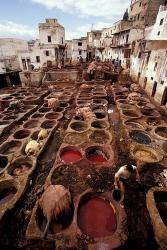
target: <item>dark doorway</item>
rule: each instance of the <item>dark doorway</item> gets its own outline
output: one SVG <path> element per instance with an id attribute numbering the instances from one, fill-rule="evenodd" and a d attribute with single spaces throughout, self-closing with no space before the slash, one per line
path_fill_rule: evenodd
<path id="1" fill-rule="evenodd" d="M 152 95 L 150 96 L 154 97 L 156 92 L 157 86 L 157 82 L 154 82 L 152 93 Z"/>
<path id="2" fill-rule="evenodd" d="M 144 82 L 143 88 L 145 89 L 147 84 L 147 77 L 145 77 Z"/>
<path id="3" fill-rule="evenodd" d="M 162 98 L 161 105 L 166 105 L 167 103 L 167 87 L 165 87 Z"/>

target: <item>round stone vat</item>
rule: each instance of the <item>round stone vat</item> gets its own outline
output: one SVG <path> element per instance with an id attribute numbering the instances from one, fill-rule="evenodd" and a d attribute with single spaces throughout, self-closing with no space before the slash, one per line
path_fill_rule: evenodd
<path id="1" fill-rule="evenodd" d="M 139 123 L 135 121 L 128 120 L 124 122 L 124 125 L 131 129 L 139 129 L 144 130 L 145 129 L 144 126 Z"/>
<path id="2" fill-rule="evenodd" d="M 155 110 L 150 110 L 144 109 L 142 110 L 141 111 L 142 115 L 146 116 L 147 117 L 152 117 L 159 118 L 160 116 L 159 112 Z"/>
<path id="3" fill-rule="evenodd" d="M 43 107 L 38 110 L 40 113 L 46 113 L 50 111 L 51 109 L 52 108 L 47 108 Z"/>
<path id="4" fill-rule="evenodd" d="M 0 207 L 11 201 L 12 201 L 12 200 L 15 196 L 17 192 L 17 190 L 16 186 L 15 186 L 13 181 L 5 180 L 1 182 L 0 185 Z"/>
<path id="5" fill-rule="evenodd" d="M 163 157 L 159 151 L 147 146 L 141 145 L 136 145 L 132 151 L 132 156 L 136 159 L 140 161 L 146 162 L 149 163 L 160 162 L 163 158 Z"/>
<path id="6" fill-rule="evenodd" d="M 30 135 L 31 131 L 27 129 L 21 129 L 23 130 L 18 130 L 18 131 L 14 133 L 14 138 L 17 139 L 22 139 L 26 138 Z"/>
<path id="7" fill-rule="evenodd" d="M 83 115 L 81 114 L 77 115 L 75 115 L 73 119 L 77 121 L 84 121 L 85 120 Z"/>
<path id="8" fill-rule="evenodd" d="M 0 173 L 2 173 L 5 169 L 7 166 L 8 162 L 8 158 L 6 156 L 0 155 Z"/>
<path id="9" fill-rule="evenodd" d="M 47 129 L 51 129 L 58 124 L 57 123 L 55 120 L 48 120 L 44 121 L 41 125 L 41 128 Z"/>
<path id="10" fill-rule="evenodd" d="M 65 211 L 63 212 L 57 217 L 53 219 L 52 220 L 50 224 L 49 228 L 47 232 L 47 235 L 52 234 L 57 234 L 68 228 L 71 224 L 73 219 L 74 211 L 74 205 L 72 201 L 69 210 L 65 212 Z M 42 209 L 38 205 L 36 212 L 36 221 L 37 225 L 43 233 L 46 227 L 47 222 L 46 218 L 43 213 Z"/>
<path id="11" fill-rule="evenodd" d="M 53 110 L 56 112 L 62 113 L 66 110 L 65 109 L 61 107 L 57 107 L 57 108 Z"/>
<path id="12" fill-rule="evenodd" d="M 29 121 L 25 123 L 23 127 L 28 129 L 32 129 L 38 127 L 39 125 L 39 124 L 38 120 L 33 119 L 29 120 Z"/>
<path id="13" fill-rule="evenodd" d="M 137 142 L 137 143 L 142 144 L 149 144 L 151 143 L 151 139 L 149 135 L 145 132 L 140 130 L 133 130 L 129 132 L 129 134 L 130 138 Z"/>
<path id="14" fill-rule="evenodd" d="M 6 97 L 2 98 L 2 100 L 10 100 L 14 97 L 11 96 Z"/>
<path id="15" fill-rule="evenodd" d="M 136 108 L 132 105 L 128 104 L 120 104 L 119 107 L 120 109 L 127 110 L 134 110 Z"/>
<path id="16" fill-rule="evenodd" d="M 108 125 L 105 121 L 94 120 L 96 121 L 94 121 L 91 123 L 91 127 L 97 129 L 105 129 L 109 126 Z"/>
<path id="17" fill-rule="evenodd" d="M 159 127 L 155 128 L 154 132 L 157 138 L 158 137 L 159 139 L 166 140 L 167 140 L 167 126 L 157 126 Z"/>
<path id="18" fill-rule="evenodd" d="M 0 150 L 0 154 L 8 155 L 11 154 L 16 153 L 20 147 L 22 143 L 20 142 L 22 141 L 18 141 L 12 140 L 12 141 L 4 143 L 1 147 Z"/>
<path id="19" fill-rule="evenodd" d="M 161 122 L 159 118 L 154 118 L 148 117 L 150 118 L 147 118 L 146 122 L 148 125 L 152 127 L 157 126 L 161 124 Z"/>
<path id="20" fill-rule="evenodd" d="M 63 114 L 56 112 L 52 112 L 45 115 L 46 120 L 47 119 L 52 120 L 54 119 L 59 120 L 63 117 Z"/>
<path id="21" fill-rule="evenodd" d="M 75 131 L 78 132 L 84 132 L 88 129 L 88 125 L 84 122 L 78 121 L 74 122 L 73 121 L 70 125 L 70 128 Z"/>
<path id="22" fill-rule="evenodd" d="M 9 121 L 0 121 L 0 129 L 2 129 L 8 126 L 10 123 Z"/>
<path id="23" fill-rule="evenodd" d="M 61 102 L 60 101 L 59 106 L 63 108 L 67 108 L 69 105 L 69 104 L 65 102 Z"/>
<path id="24" fill-rule="evenodd" d="M 80 151 L 76 148 L 74 147 L 68 146 L 62 149 L 61 150 L 59 156 L 62 161 L 64 161 L 64 163 L 75 163 L 81 160 L 82 159 L 82 155 Z"/>
<path id="25" fill-rule="evenodd" d="M 76 132 L 70 133 L 69 133 L 65 136 L 64 141 L 64 142 L 68 144 L 75 145 L 87 142 L 88 140 L 88 133 L 90 132 L 86 131 L 88 132 L 78 133 L 74 133 Z"/>
<path id="26" fill-rule="evenodd" d="M 14 120 L 18 118 L 18 116 L 10 115 L 11 116 L 6 116 L 2 119 L 5 120 Z"/>
<path id="27" fill-rule="evenodd" d="M 108 103 L 108 101 L 104 99 L 93 99 L 93 104 L 100 105 L 98 104 L 103 105 L 107 105 Z"/>
<path id="28" fill-rule="evenodd" d="M 33 120 L 34 119 L 39 118 L 41 118 L 45 115 L 41 113 L 36 113 L 32 115 Z"/>
<path id="29" fill-rule="evenodd" d="M 92 146 L 88 148 L 87 148 L 85 152 L 86 156 L 87 159 L 92 162 L 97 163 L 105 163 L 110 159 L 110 155 L 108 151 L 105 149 L 99 146 Z"/>
<path id="30" fill-rule="evenodd" d="M 167 192 L 163 191 L 155 191 L 154 194 L 156 205 L 157 208 L 160 216 L 162 220 L 166 227 L 167 227 L 167 209 L 166 205 L 167 203 Z"/>
<path id="31" fill-rule="evenodd" d="M 99 110 L 98 112 L 98 109 L 95 113 L 96 119 L 101 119 L 99 120 L 106 118 L 106 115 L 104 111 L 103 110 Z"/>
<path id="32" fill-rule="evenodd" d="M 110 135 L 107 131 L 103 130 L 95 130 L 90 134 L 89 138 L 92 142 L 102 144 L 110 143 L 112 139 Z"/>
<path id="33" fill-rule="evenodd" d="M 17 158 L 8 168 L 8 173 L 12 176 L 20 176 L 28 173 L 31 169 L 33 165 L 33 162 L 29 156 L 29 158 L 21 157 L 19 158 Z"/>
<path id="34" fill-rule="evenodd" d="M 117 228 L 117 217 L 116 215 L 114 206 L 107 200 L 97 196 L 91 197 L 91 195 L 85 195 L 80 201 L 78 208 L 77 215 L 77 223 L 79 227 L 82 232 L 83 233 L 94 238 L 101 238 L 108 237 L 112 235 L 116 232 Z"/>
<path id="35" fill-rule="evenodd" d="M 122 104 L 128 104 L 128 101 L 125 99 L 117 99 L 117 101 L 116 101 L 119 105 Z"/>
<path id="36" fill-rule="evenodd" d="M 129 110 L 122 110 L 122 115 L 127 118 L 136 119 L 141 117 L 141 115 L 135 111 Z"/>

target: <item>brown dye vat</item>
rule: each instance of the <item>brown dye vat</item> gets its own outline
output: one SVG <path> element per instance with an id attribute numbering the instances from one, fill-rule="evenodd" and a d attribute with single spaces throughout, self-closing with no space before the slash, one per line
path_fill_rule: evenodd
<path id="1" fill-rule="evenodd" d="M 59 114 L 61 113 L 52 112 L 47 114 L 46 113 L 45 118 L 50 120 L 54 119 L 58 120 L 62 118 L 63 115 Z"/>
<path id="2" fill-rule="evenodd" d="M 37 118 L 41 118 L 45 115 L 44 114 L 36 113 L 31 117 L 35 119 Z"/>
<path id="3" fill-rule="evenodd" d="M 139 115 L 136 113 L 129 110 L 123 110 L 122 112 L 124 116 L 130 117 L 133 118 L 139 118 Z"/>
<path id="4" fill-rule="evenodd" d="M 5 120 L 14 120 L 18 118 L 17 116 L 11 116 L 13 115 L 9 116 L 6 116 L 2 119 Z"/>
<path id="5" fill-rule="evenodd" d="M 110 157 L 109 153 L 107 151 L 100 147 L 96 146 L 92 146 L 92 147 L 87 148 L 85 153 L 86 155 L 86 157 L 89 161 L 97 163 L 103 163 L 108 161 Z"/>
<path id="6" fill-rule="evenodd" d="M 144 127 L 139 123 L 131 121 L 126 121 L 124 124 L 128 127 L 132 129 L 144 129 Z"/>
<path id="7" fill-rule="evenodd" d="M 89 137 L 91 141 L 93 141 L 95 143 L 99 143 L 106 144 L 110 138 L 108 133 L 106 131 L 102 130 L 96 130 L 92 132 Z"/>
<path id="8" fill-rule="evenodd" d="M 118 106 L 122 109 L 129 110 L 134 110 L 135 108 L 135 106 L 126 104 L 121 104 Z"/>
<path id="9" fill-rule="evenodd" d="M 147 118 L 147 122 L 146 123 L 151 126 L 158 126 L 160 123 L 161 125 L 161 123 L 160 119 L 152 118 Z"/>
<path id="10" fill-rule="evenodd" d="M 97 112 L 96 110 L 95 115 L 97 119 L 104 119 L 106 116 L 104 112 L 99 112 L 101 111 Z"/>
<path id="11" fill-rule="evenodd" d="M 154 195 L 157 208 L 161 218 L 166 227 L 167 227 L 167 192 L 156 191 L 155 193 L 154 191 Z"/>
<path id="12" fill-rule="evenodd" d="M 88 127 L 86 123 L 82 122 L 73 122 L 70 124 L 70 128 L 78 132 L 83 132 L 88 129 Z"/>
<path id="13" fill-rule="evenodd" d="M 70 133 L 65 136 L 65 140 L 64 138 L 65 143 L 74 145 L 83 143 L 87 141 L 88 141 L 88 137 L 87 132 L 83 133 L 79 134 L 81 133 Z"/>
<path id="14" fill-rule="evenodd" d="M 84 121 L 85 120 L 83 115 L 81 114 L 79 115 L 75 115 L 73 119 L 79 121 Z"/>
<path id="15" fill-rule="evenodd" d="M 88 198 L 83 201 L 79 204 L 78 214 L 77 215 L 77 222 L 79 227 L 83 233 L 90 236 L 94 238 L 110 236 L 114 234 L 117 228 L 117 219 L 114 208 L 110 202 L 104 199 L 97 197 L 91 197 L 93 198 Z"/>
<path id="16" fill-rule="evenodd" d="M 34 119 L 30 120 L 29 121 L 25 123 L 23 127 L 29 129 L 35 128 L 39 126 L 39 124 L 38 120 L 34 120 L 36 119 L 32 120 Z"/>
<path id="17" fill-rule="evenodd" d="M 18 148 L 20 148 L 20 147 L 22 143 L 20 141 L 16 141 L 12 140 L 14 141 L 7 142 L 2 146 L 0 150 L 0 154 L 9 155 L 7 154 L 12 154 L 17 152 Z"/>
<path id="18" fill-rule="evenodd" d="M 11 95 L 10 97 L 5 97 L 1 99 L 3 100 L 11 100 L 12 99 Z"/>
<path id="19" fill-rule="evenodd" d="M 37 140 L 38 139 L 38 135 L 40 131 L 40 130 L 33 132 L 31 136 L 31 137 L 33 140 Z"/>
<path id="20" fill-rule="evenodd" d="M 55 234 L 59 233 L 64 230 L 68 228 L 70 225 L 72 221 L 74 213 L 74 206 L 72 202 L 69 210 L 68 213 L 63 212 L 63 213 L 59 215 L 56 219 L 54 217 L 51 222 L 47 233 L 50 234 Z M 46 218 L 43 214 L 43 212 L 41 208 L 39 207 L 37 208 L 36 217 L 36 221 L 39 228 L 43 233 L 46 227 L 47 222 Z"/>
<path id="21" fill-rule="evenodd" d="M 65 111 L 64 108 L 60 107 L 56 107 L 58 108 L 54 109 L 55 112 L 59 112 L 60 113 Z"/>
<path id="22" fill-rule="evenodd" d="M 103 129 L 107 128 L 107 123 L 103 121 L 94 121 L 91 123 L 91 127 L 95 128 L 96 129 Z"/>
<path id="23" fill-rule="evenodd" d="M 155 130 L 155 133 L 161 137 L 165 139 L 167 139 L 167 127 L 159 126 L 161 127 L 157 127 Z"/>
<path id="24" fill-rule="evenodd" d="M 69 106 L 68 103 L 62 102 L 60 102 L 59 106 L 63 108 L 67 108 Z"/>
<path id="25" fill-rule="evenodd" d="M 6 167 L 8 163 L 8 158 L 4 156 L 1 155 L 0 158 L 0 174 L 2 170 L 3 172 Z"/>
<path id="26" fill-rule="evenodd" d="M 109 103 L 104 99 L 94 99 L 93 102 L 93 104 L 96 104 L 99 105 L 97 104 L 106 105 Z"/>
<path id="27" fill-rule="evenodd" d="M 151 139 L 150 138 L 147 134 L 142 131 L 138 130 L 134 130 L 129 133 L 130 137 L 131 138 L 135 141 L 141 144 L 149 144 L 151 143 Z"/>
<path id="28" fill-rule="evenodd" d="M 30 135 L 31 131 L 29 130 L 20 130 L 16 132 L 15 131 L 14 138 L 17 139 L 22 139 L 26 138 Z"/>
<path id="29" fill-rule="evenodd" d="M 40 113 L 45 113 L 50 111 L 52 109 L 48 108 L 43 108 L 45 107 L 41 108 L 38 110 Z"/>
<path id="30" fill-rule="evenodd" d="M 117 99 L 117 102 L 121 104 L 128 104 L 128 101 L 124 99 Z"/>
<path id="31" fill-rule="evenodd" d="M 41 124 L 41 128 L 47 129 L 51 129 L 58 124 L 57 123 L 57 122 L 53 120 L 47 120 Z"/>
<path id="32" fill-rule="evenodd" d="M 145 116 L 152 117 L 160 117 L 160 115 L 157 111 L 153 110 L 149 110 L 146 109 L 142 110 L 141 109 L 141 113 Z"/>
<path id="33" fill-rule="evenodd" d="M 0 194 L 0 206 L 10 201 L 14 197 L 17 192 L 17 189 L 16 188 L 11 186 L 12 187 L 8 187 L 1 189 Z"/>

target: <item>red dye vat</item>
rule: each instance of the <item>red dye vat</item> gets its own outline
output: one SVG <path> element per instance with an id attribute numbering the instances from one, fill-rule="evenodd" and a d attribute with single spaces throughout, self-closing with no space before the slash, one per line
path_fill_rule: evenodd
<path id="1" fill-rule="evenodd" d="M 78 224 L 83 233 L 90 236 L 95 237 L 103 237 L 110 236 L 116 231 L 117 227 L 117 221 L 115 212 L 113 208 L 108 201 L 96 197 L 91 199 L 82 205 L 81 206 L 79 210 L 78 217 Z"/>
<path id="2" fill-rule="evenodd" d="M 61 159 L 66 163 L 73 163 L 79 161 L 82 157 L 81 153 L 78 151 L 73 150 L 69 150 L 64 152 L 61 154 Z"/>
<path id="3" fill-rule="evenodd" d="M 102 155 L 94 154 L 96 155 L 90 155 L 88 159 L 91 161 L 96 162 L 106 162 L 107 161 L 105 157 Z"/>
<path id="4" fill-rule="evenodd" d="M 13 188 L 7 188 L 1 191 L 0 194 L 0 205 L 1 205 L 9 201 L 13 198 L 17 191 L 16 188 L 12 187 Z"/>

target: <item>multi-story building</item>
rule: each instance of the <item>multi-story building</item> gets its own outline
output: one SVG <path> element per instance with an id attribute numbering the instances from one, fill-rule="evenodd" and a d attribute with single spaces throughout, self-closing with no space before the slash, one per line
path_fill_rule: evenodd
<path id="1" fill-rule="evenodd" d="M 89 60 L 95 57 L 96 55 L 96 47 L 100 45 L 99 44 L 101 37 L 102 31 L 100 30 L 92 30 L 91 32 L 87 32 L 87 56 L 88 60 Z"/>
<path id="2" fill-rule="evenodd" d="M 19 53 L 19 59 L 20 65 L 22 70 L 28 70 L 30 64 L 34 66 L 35 68 L 39 68 L 43 66 L 42 65 L 48 61 L 52 61 L 53 64 L 57 64 L 61 61 L 64 56 L 65 58 L 65 30 L 63 26 L 58 23 L 57 19 L 46 19 L 46 23 L 40 23 L 39 26 L 39 39 L 32 41 L 28 42 L 28 49 Z"/>
<path id="3" fill-rule="evenodd" d="M 139 42 L 138 50 L 136 46 L 134 49 L 131 66 L 131 76 L 134 81 L 138 81 L 140 85 L 144 88 L 147 93 L 151 96 L 159 103 L 162 105 L 167 105 L 167 28 L 166 30 L 167 24 L 167 7 L 163 5 L 164 6 L 160 6 L 156 21 L 154 25 L 149 27 L 145 29 L 145 35 L 144 39 Z"/>
<path id="4" fill-rule="evenodd" d="M 71 49 L 72 52 L 71 55 L 72 53 L 71 58 L 74 63 L 75 62 L 79 61 L 79 58 L 82 57 L 84 61 L 85 59 L 86 61 L 87 53 L 87 37 L 82 37 L 79 39 L 74 39 L 72 40 Z"/>

